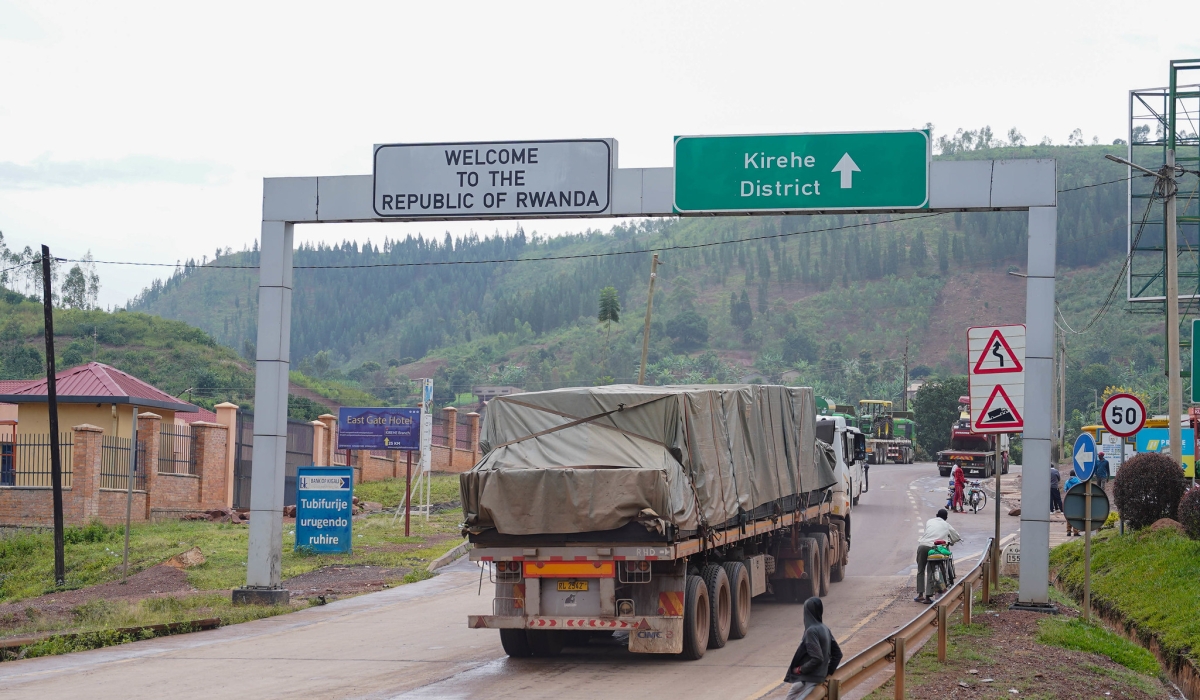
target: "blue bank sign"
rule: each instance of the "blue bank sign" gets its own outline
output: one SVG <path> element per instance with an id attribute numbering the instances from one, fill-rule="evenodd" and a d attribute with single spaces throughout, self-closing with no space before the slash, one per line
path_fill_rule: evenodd
<path id="1" fill-rule="evenodd" d="M 418 451 L 420 447 L 420 420 L 421 412 L 420 408 L 340 407 L 339 412 L 337 450 L 387 450 Z"/>
<path id="2" fill-rule="evenodd" d="M 350 467 L 307 467 L 298 467 L 297 488 L 295 550 L 304 549 L 319 553 L 347 553 L 351 552 L 353 471 Z"/>

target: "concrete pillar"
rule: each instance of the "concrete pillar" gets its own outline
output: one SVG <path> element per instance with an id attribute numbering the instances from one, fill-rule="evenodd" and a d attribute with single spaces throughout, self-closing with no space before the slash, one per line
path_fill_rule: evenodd
<path id="1" fill-rule="evenodd" d="M 470 447 L 472 455 L 472 466 L 478 463 L 481 456 L 479 448 L 480 426 L 480 415 L 474 411 L 467 414 L 470 427 Z"/>
<path id="2" fill-rule="evenodd" d="M 312 462 L 313 466 L 329 466 L 328 458 L 329 452 L 328 445 L 330 436 L 328 426 L 322 421 L 316 420 L 311 422 L 313 429 L 313 435 Z"/>
<path id="3" fill-rule="evenodd" d="M 1032 606 L 1048 606 L 1049 511 L 1050 501 L 1049 486 L 1051 461 L 1054 336 L 1056 253 L 1056 207 L 1037 207 L 1029 209 L 1026 309 L 1026 359 L 1021 510 L 1019 603 Z"/>
<path id="4" fill-rule="evenodd" d="M 228 462 L 230 455 L 229 447 L 231 431 L 223 424 L 198 421 L 191 425 L 193 436 L 193 453 L 196 464 L 196 472 L 199 478 L 198 507 L 205 510 L 218 508 L 226 505 L 225 500 L 228 489 L 228 483 L 233 477 Z"/>
<path id="5" fill-rule="evenodd" d="M 259 257 L 259 289 L 254 430 L 252 460 L 254 468 L 251 490 L 248 563 L 246 588 L 233 593 L 235 602 L 286 602 L 289 594 L 281 586 L 282 524 L 285 484 L 285 454 L 287 434 L 287 399 L 290 362 L 290 326 L 292 291 L 293 223 L 263 220 Z"/>
<path id="6" fill-rule="evenodd" d="M 228 402 L 223 402 L 214 407 L 217 417 L 217 423 L 226 427 L 226 448 L 227 454 L 226 467 L 227 471 L 224 478 L 225 490 L 223 501 L 225 507 L 232 508 L 234 497 L 233 491 L 235 484 L 234 472 L 236 463 L 237 437 L 237 416 L 239 409 L 238 405 Z"/>
<path id="7" fill-rule="evenodd" d="M 65 518 L 67 522 L 81 525 L 99 517 L 100 477 L 102 461 L 102 450 L 103 428 L 88 424 L 73 426 L 72 461 L 71 466 L 72 474 L 70 498 L 65 502 L 71 506 L 65 509 Z"/>
<path id="8" fill-rule="evenodd" d="M 443 409 L 447 423 L 447 433 L 448 463 L 449 471 L 454 472 L 457 428 L 457 415 L 458 409 L 453 407 L 447 407 Z"/>
<path id="9" fill-rule="evenodd" d="M 326 426 L 328 438 L 323 463 L 330 466 L 334 465 L 334 455 L 337 445 L 337 417 L 331 414 L 323 414 L 317 417 L 319 421 Z"/>
<path id="10" fill-rule="evenodd" d="M 155 495 L 154 487 L 157 481 L 158 465 L 161 443 L 161 424 L 162 418 L 157 414 L 148 412 L 144 413 L 139 412 L 137 429 L 138 437 L 138 444 L 144 446 L 144 455 L 138 454 L 137 472 L 144 474 L 146 498 L 145 503 L 145 518 L 149 522 L 152 505 L 157 505 L 154 501 Z"/>

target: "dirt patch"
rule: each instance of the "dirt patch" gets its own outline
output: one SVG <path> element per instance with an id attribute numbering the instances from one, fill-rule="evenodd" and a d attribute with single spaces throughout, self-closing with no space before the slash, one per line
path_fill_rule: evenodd
<path id="1" fill-rule="evenodd" d="M 186 571 L 162 565 L 156 565 L 130 576 L 126 583 L 111 582 L 89 587 L 59 592 L 0 605 L 0 634 L 31 622 L 33 618 L 68 618 L 77 607 L 98 599 L 135 601 L 147 598 L 194 593 L 195 589 L 188 583 Z"/>
<path id="2" fill-rule="evenodd" d="M 966 351 L 965 329 L 972 326 L 1025 323 L 1025 280 L 1006 273 L 1003 263 L 994 270 L 978 270 L 950 276 L 939 293 L 931 311 L 929 324 L 916 363 L 934 367 L 956 359 L 958 354 L 965 363 Z"/>
<path id="3" fill-rule="evenodd" d="M 412 570 L 408 568 L 391 568 L 365 565 L 363 566 L 336 566 L 324 567 L 283 581 L 283 585 L 294 595 L 306 597 L 330 595 L 338 596 L 359 594 L 381 590 L 398 582 Z"/>
<path id="4" fill-rule="evenodd" d="M 936 662 L 936 638 L 927 643 L 919 657 L 910 662 L 905 696 L 919 699 L 1028 697 L 1049 698 L 1108 698 L 1163 699 L 1172 697 L 1169 687 L 1158 680 L 1139 675 L 1101 655 L 1040 644 L 1035 641 L 1043 614 L 1009 610 L 1008 605 L 1015 601 L 1016 593 L 994 597 L 990 606 L 976 605 L 973 627 L 969 630 L 956 625 L 952 630 L 952 650 L 945 664 Z M 868 697 L 892 697 L 892 686 L 891 682 Z M 1066 610 L 1065 615 L 1076 616 L 1076 611 Z"/>

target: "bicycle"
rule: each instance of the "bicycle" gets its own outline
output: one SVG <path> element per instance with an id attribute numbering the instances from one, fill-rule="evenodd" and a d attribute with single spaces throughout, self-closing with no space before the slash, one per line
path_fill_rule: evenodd
<path id="1" fill-rule="evenodd" d="M 975 481 L 969 481 L 964 495 L 965 505 L 971 508 L 973 513 L 977 513 L 985 507 L 987 502 L 987 497 L 986 492 L 982 489 L 981 482 L 977 480 Z"/>
<path id="2" fill-rule="evenodd" d="M 956 577 L 953 562 L 953 557 L 946 540 L 936 540 L 934 548 L 929 552 L 927 559 L 927 589 L 925 595 L 932 598 L 943 593 L 953 585 Z"/>

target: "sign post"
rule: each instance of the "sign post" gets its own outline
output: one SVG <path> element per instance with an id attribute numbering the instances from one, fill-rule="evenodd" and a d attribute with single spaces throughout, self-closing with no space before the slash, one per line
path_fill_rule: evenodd
<path id="1" fill-rule="evenodd" d="M 1072 487 L 1067 493 L 1064 502 L 1063 512 L 1070 526 L 1085 531 L 1085 566 L 1083 619 L 1086 623 L 1090 617 L 1090 573 L 1091 531 L 1100 528 L 1107 519 L 1109 512 L 1109 503 L 1106 492 L 1095 488 L 1090 478 L 1089 478 Z"/>
<path id="2" fill-rule="evenodd" d="M 295 550 L 299 551 L 303 549 L 318 553 L 350 553 L 352 541 L 352 517 L 353 469 L 349 467 L 323 467 L 307 466 L 298 468 Z"/>
<path id="3" fill-rule="evenodd" d="M 787 212 L 890 209 L 928 209 L 929 199 L 930 140 L 928 131 L 909 131 L 676 137 L 674 147 L 674 212 L 683 214 Z"/>

